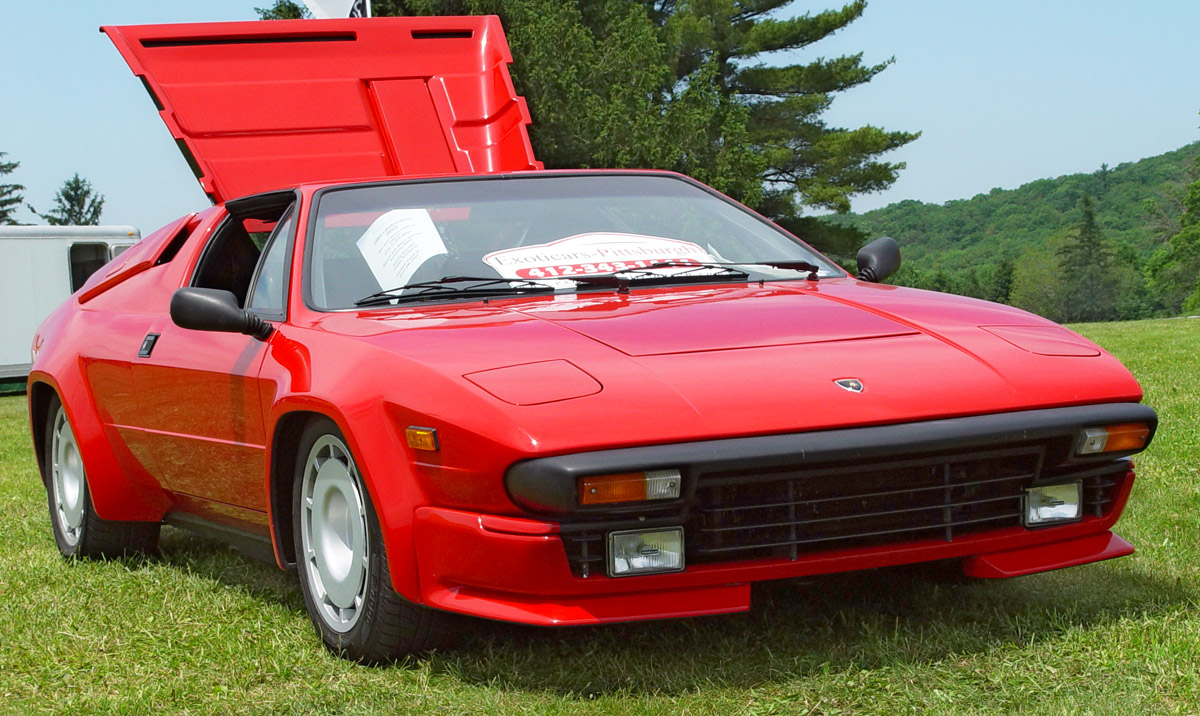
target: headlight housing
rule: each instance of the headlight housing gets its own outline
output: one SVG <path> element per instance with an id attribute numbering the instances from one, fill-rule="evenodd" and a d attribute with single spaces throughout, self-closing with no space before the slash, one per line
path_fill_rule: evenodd
<path id="1" fill-rule="evenodd" d="M 1053 524 L 1076 521 L 1082 518 L 1082 487 L 1079 481 L 1063 484 L 1038 486 L 1027 489 L 1024 502 L 1025 514 L 1024 518 L 1026 527 L 1044 526 Z"/>
<path id="2" fill-rule="evenodd" d="M 634 530 L 610 532 L 608 536 L 608 573 L 610 577 L 617 577 L 682 571 L 684 567 L 684 551 L 683 528 L 676 527 L 647 530 Z"/>

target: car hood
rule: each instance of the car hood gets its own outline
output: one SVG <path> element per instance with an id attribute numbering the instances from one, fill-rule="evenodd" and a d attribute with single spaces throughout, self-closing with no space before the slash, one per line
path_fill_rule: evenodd
<path id="1" fill-rule="evenodd" d="M 460 386 L 460 397 L 479 401 L 471 417 L 479 432 L 490 432 L 528 453 L 835 428 L 1068 405 L 1141 400 L 1139 385 L 1119 362 L 1079 335 L 1026 312 L 991 303 L 922 291 L 837 279 L 728 286 L 680 287 L 522 299 L 492 303 L 332 315 L 322 321 L 326 329 L 356 335 Z"/>
<path id="2" fill-rule="evenodd" d="M 515 93 L 507 68 L 513 60 L 497 17 L 406 17 L 103 27 L 132 70 L 141 79 L 205 191 L 215 202 L 303 183 L 428 174 L 457 174 L 538 169 L 526 129 L 531 119 L 524 100 Z"/>

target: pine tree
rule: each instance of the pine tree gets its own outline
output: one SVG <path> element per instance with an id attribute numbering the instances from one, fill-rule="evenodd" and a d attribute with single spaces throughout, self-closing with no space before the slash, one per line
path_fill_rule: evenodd
<path id="1" fill-rule="evenodd" d="M 1058 298 L 1063 321 L 1089 321 L 1112 320 L 1116 318 L 1117 286 L 1113 269 L 1113 253 L 1097 223 L 1092 199 L 1085 194 L 1080 201 L 1081 218 L 1075 228 L 1073 238 L 1057 251 L 1062 283 Z"/>
<path id="2" fill-rule="evenodd" d="M 706 182 L 767 214 L 810 242 L 843 258 L 851 257 L 866 236 L 852 227 L 836 227 L 803 213 L 807 207 L 848 212 L 852 195 L 884 190 L 893 183 L 904 164 L 880 161 L 880 155 L 914 140 L 919 135 L 867 126 L 855 129 L 830 127 L 821 117 L 838 93 L 867 82 L 892 62 L 864 65 L 861 54 L 780 66 L 768 63 L 775 53 L 806 49 L 858 19 L 866 8 L 866 0 L 855 0 L 839 9 L 787 18 L 783 16 L 794 0 L 397 0 L 372 0 L 373 16 L 410 15 L 499 14 L 514 54 L 513 78 L 518 92 L 527 98 L 534 121 L 530 131 L 537 155 L 548 168 L 643 167 L 677 170 Z M 258 9 L 260 16 L 283 17 L 284 6 L 300 9 L 292 0 L 278 0 L 271 10 Z"/>
<path id="3" fill-rule="evenodd" d="M 31 205 L 30 210 L 51 225 L 99 225 L 105 199 L 102 195 L 96 194 L 90 182 L 82 178 L 76 173 L 72 178 L 65 181 L 55 198 L 55 208 L 47 214 L 38 213 Z"/>
<path id="4" fill-rule="evenodd" d="M 869 126 L 856 129 L 831 128 L 820 118 L 838 93 L 868 82 L 893 61 L 865 66 L 861 54 L 782 65 L 768 63 L 771 53 L 802 50 L 842 29 L 861 16 L 866 7 L 866 0 L 855 0 L 839 9 L 787 18 L 780 15 L 794 0 L 652 1 L 652 11 L 661 16 L 674 59 L 676 76 L 682 81 L 704 62 L 716 62 L 721 90 L 750 108 L 749 142 L 766 156 L 768 166 L 762 176 L 768 187 L 768 210 L 780 219 L 796 215 L 802 205 L 842 211 L 849 211 L 851 195 L 882 190 L 891 185 L 904 165 L 877 161 L 879 155 L 913 141 L 918 135 L 905 132 L 891 132 Z"/>
<path id="5" fill-rule="evenodd" d="M 6 184 L 0 183 L 0 225 L 17 225 L 18 223 L 14 217 L 16 211 L 25 200 L 21 192 L 26 188 L 19 184 Z M 19 162 L 4 162 L 2 158 L 8 155 L 0 151 L 0 177 L 8 175 L 19 167 Z"/>

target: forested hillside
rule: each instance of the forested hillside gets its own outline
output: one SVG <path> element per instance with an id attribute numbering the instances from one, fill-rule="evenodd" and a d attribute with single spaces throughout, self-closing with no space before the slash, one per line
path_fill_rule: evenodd
<path id="1" fill-rule="evenodd" d="M 1082 273 L 1064 271 L 1081 257 L 1069 248 L 1083 239 L 1097 248 L 1095 260 L 1113 295 L 1101 301 L 1108 309 L 1107 318 L 1136 318 L 1177 313 L 1184 305 L 1195 277 L 1185 272 L 1180 286 L 1179 253 L 1192 250 L 1191 246 L 1172 248 L 1172 238 L 1184 234 L 1190 218 L 1194 223 L 1196 210 L 1185 212 L 1188 186 L 1198 179 L 1200 141 L 1165 154 L 1096 171 L 1034 181 L 1013 190 L 994 189 L 986 194 L 938 205 L 909 200 L 859 215 L 850 214 L 830 219 L 857 228 L 870 237 L 889 235 L 900 241 L 906 264 L 892 282 L 1008 302 L 1059 319 L 1087 320 L 1063 300 L 1082 300 L 1078 292 L 1060 284 Z M 1191 193 L 1200 198 L 1200 185 Z M 1174 275 L 1165 276 L 1167 264 Z"/>

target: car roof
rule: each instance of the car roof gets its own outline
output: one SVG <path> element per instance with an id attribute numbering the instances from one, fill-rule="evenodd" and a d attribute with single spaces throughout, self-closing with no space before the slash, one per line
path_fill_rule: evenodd
<path id="1" fill-rule="evenodd" d="M 516 94 L 507 68 L 512 58 L 498 18 L 490 17 L 419 17 L 126 26 L 102 27 L 148 91 L 204 189 L 214 202 L 300 184 L 359 180 L 363 178 L 540 170 L 526 131 L 531 118 L 524 100 Z"/>
<path id="2" fill-rule="evenodd" d="M 469 174 L 418 174 L 407 176 L 382 176 L 361 178 L 350 181 L 307 182 L 296 187 L 302 192 L 309 193 L 331 188 L 376 185 L 406 181 L 427 182 L 481 179 L 499 179 L 532 177 L 543 178 L 579 176 L 613 176 L 626 175 L 649 176 L 661 176 L 681 179 L 694 184 L 700 183 L 688 176 L 671 170 L 636 168 L 587 168 L 583 169 L 568 169 L 511 171 Z"/>

